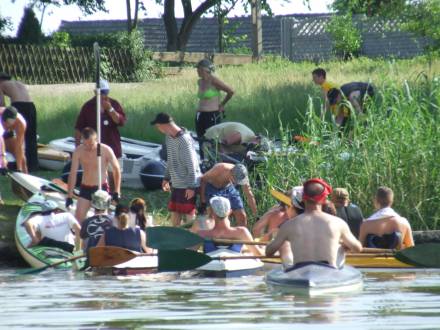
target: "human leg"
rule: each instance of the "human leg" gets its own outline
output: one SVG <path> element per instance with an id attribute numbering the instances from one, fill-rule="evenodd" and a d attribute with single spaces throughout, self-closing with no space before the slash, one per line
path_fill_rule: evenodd
<path id="1" fill-rule="evenodd" d="M 77 201 L 76 207 L 75 214 L 76 219 L 81 223 L 86 217 L 86 216 L 91 204 L 91 201 L 82 197 L 79 197 Z"/>
<path id="2" fill-rule="evenodd" d="M 236 209 L 238 210 L 233 210 L 232 213 L 236 221 L 236 225 L 239 226 L 247 226 L 247 217 L 246 213 L 244 209 Z"/>
<path id="3" fill-rule="evenodd" d="M 181 214 L 177 212 L 171 212 L 171 222 L 173 226 L 173 227 L 177 227 L 181 225 Z"/>

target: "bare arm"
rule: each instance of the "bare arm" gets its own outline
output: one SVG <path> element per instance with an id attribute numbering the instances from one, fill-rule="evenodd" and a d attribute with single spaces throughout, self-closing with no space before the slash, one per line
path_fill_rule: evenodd
<path id="1" fill-rule="evenodd" d="M 255 198 L 251 189 L 249 185 L 247 184 L 242 186 L 244 193 L 246 197 L 247 202 L 249 205 L 251 209 L 254 216 L 257 216 L 257 207 Z"/>
<path id="2" fill-rule="evenodd" d="M 263 254 L 263 250 L 257 245 L 246 245 L 247 249 L 254 255 L 261 255 Z M 248 241 L 253 241 L 253 238 L 250 232 L 249 231 L 246 227 L 243 227 L 243 230 L 241 234 L 241 239 Z"/>
<path id="3" fill-rule="evenodd" d="M 96 246 L 106 246 L 105 241 L 105 231 L 101 236 Z"/>
<path id="4" fill-rule="evenodd" d="M 212 75 L 211 81 L 213 86 L 217 88 L 219 90 L 226 92 L 227 94 L 226 96 L 220 104 L 221 107 L 224 107 L 226 104 L 232 97 L 234 93 L 234 90 L 229 86 L 224 83 L 219 79 L 213 76 Z"/>
<path id="5" fill-rule="evenodd" d="M 263 233 L 268 224 L 269 217 L 268 213 L 266 213 L 255 223 L 252 229 L 252 233 L 255 237 L 259 237 L 262 236 Z"/>
<path id="6" fill-rule="evenodd" d="M 347 224 L 346 223 L 341 221 L 340 225 L 342 226 L 341 233 L 341 239 L 344 246 L 348 248 L 351 252 L 361 252 L 362 250 L 362 245 L 354 236 L 351 232 Z"/>
<path id="7" fill-rule="evenodd" d="M 206 188 L 206 184 L 210 182 L 210 180 L 216 176 L 217 174 L 216 166 L 215 165 L 212 169 L 207 172 L 201 177 L 200 190 L 200 198 L 202 203 L 206 203 L 210 201 L 206 201 L 205 192 Z"/>
<path id="8" fill-rule="evenodd" d="M 406 248 L 411 247 L 415 245 L 413 237 L 411 228 L 406 226 L 406 230 L 404 234 L 403 241 L 403 248 Z"/>
<path id="9" fill-rule="evenodd" d="M 106 146 L 106 153 L 108 158 L 109 156 L 109 162 L 112 168 L 112 171 L 114 183 L 114 192 L 116 192 L 120 195 L 121 179 L 121 173 L 119 163 L 114 153 L 110 148 Z"/>
<path id="10" fill-rule="evenodd" d="M 266 246 L 266 254 L 267 256 L 271 256 L 273 255 L 280 249 L 284 242 L 288 240 L 286 227 L 290 224 L 286 223 L 280 228 L 275 238 L 271 243 Z"/>
<path id="11" fill-rule="evenodd" d="M 35 245 L 39 243 L 40 239 L 39 235 L 38 237 L 34 226 L 30 220 L 26 221 L 24 225 L 27 232 L 31 238 L 31 242 L 29 245 L 29 247 Z"/>
<path id="12" fill-rule="evenodd" d="M 71 168 L 69 173 L 68 182 L 68 196 L 69 198 L 73 198 L 73 191 L 76 184 L 77 176 L 77 171 L 79 167 L 79 151 L 75 150 L 72 157 Z"/>
<path id="13" fill-rule="evenodd" d="M 80 250 L 81 244 L 81 240 L 80 235 L 81 227 L 76 219 L 73 225 L 73 229 L 75 234 L 75 250 Z"/>
<path id="14" fill-rule="evenodd" d="M 141 244 L 142 250 L 146 253 L 152 253 L 152 249 L 148 247 L 147 248 L 146 241 L 146 234 L 145 232 L 141 230 L 140 233 L 141 240 Z"/>

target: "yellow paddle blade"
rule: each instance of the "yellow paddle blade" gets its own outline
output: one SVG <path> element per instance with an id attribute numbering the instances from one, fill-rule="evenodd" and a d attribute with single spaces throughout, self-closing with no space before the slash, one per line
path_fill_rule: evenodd
<path id="1" fill-rule="evenodd" d="M 275 197 L 278 200 L 285 204 L 289 206 L 292 206 L 291 198 L 284 194 L 276 190 L 272 189 L 271 188 L 270 192 L 274 198 Z"/>

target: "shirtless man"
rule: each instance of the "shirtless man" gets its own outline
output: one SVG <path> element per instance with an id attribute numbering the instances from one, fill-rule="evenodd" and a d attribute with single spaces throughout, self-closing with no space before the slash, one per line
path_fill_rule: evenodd
<path id="1" fill-rule="evenodd" d="M 411 226 L 407 219 L 401 216 L 391 208 L 394 200 L 394 193 L 389 187 L 379 187 L 376 193 L 374 201 L 374 205 L 377 211 L 363 222 L 360 229 L 359 239 L 363 245 L 367 247 L 388 248 L 398 248 L 396 249 L 406 248 L 414 246 L 414 243 Z"/>
<path id="2" fill-rule="evenodd" d="M 28 170 L 26 160 L 25 149 L 27 145 L 25 147 L 25 135 L 27 128 L 27 124 L 25 120 L 21 114 L 19 114 L 16 108 L 12 106 L 0 109 L 1 119 L 1 123 L 4 130 L 3 137 L 5 144 L 6 150 L 12 153 L 15 157 L 17 166 L 17 170 L 27 174 Z"/>
<path id="3" fill-rule="evenodd" d="M 231 212 L 231 205 L 228 199 L 216 195 L 209 200 L 213 217 L 215 221 L 214 229 L 208 230 L 199 230 L 198 234 L 204 238 L 219 239 L 226 239 L 248 241 L 253 241 L 253 237 L 247 228 L 243 226 L 231 227 L 229 218 L 228 217 Z M 211 252 L 219 248 L 219 246 L 209 241 L 205 241 L 203 248 L 205 253 Z M 249 245 L 248 248 L 251 253 L 255 255 L 260 255 L 262 254 L 258 246 L 253 245 Z M 232 244 L 227 248 L 236 252 L 241 252 L 242 248 L 242 244 Z"/>
<path id="4" fill-rule="evenodd" d="M 10 98 L 11 106 L 15 107 L 22 116 L 27 124 L 27 128 L 25 134 L 27 168 L 31 171 L 37 170 L 38 166 L 37 141 L 37 118 L 36 109 L 34 103 L 32 102 L 27 89 L 23 83 L 15 80 L 11 80 L 11 76 L 4 73 L 0 73 L 0 106 L 5 106 L 5 100 L 4 96 L 8 96 Z"/>
<path id="5" fill-rule="evenodd" d="M 82 134 L 83 144 L 76 148 L 72 156 L 72 163 L 68 181 L 68 197 L 66 200 L 66 208 L 73 204 L 73 190 L 76 184 L 76 175 L 80 164 L 83 172 L 79 198 L 77 204 L 75 214 L 76 218 L 82 223 L 90 207 L 93 193 L 99 190 L 98 185 L 98 172 L 97 174 L 98 164 L 97 149 L 98 145 L 96 132 L 90 127 L 83 129 Z M 108 190 L 107 177 L 107 170 L 110 165 L 113 170 L 112 172 L 115 186 L 112 198 L 115 202 L 119 201 L 120 196 L 121 174 L 119 164 L 111 148 L 104 144 L 100 144 L 101 148 L 101 154 L 102 168 L 101 166 L 102 186 L 102 190 Z"/>
<path id="6" fill-rule="evenodd" d="M 249 184 L 247 168 L 241 164 L 218 163 L 201 177 L 200 192 L 201 204 L 206 207 L 206 201 L 208 201 L 214 196 L 221 196 L 227 198 L 230 202 L 232 208 L 232 212 L 236 220 L 238 226 L 246 226 L 247 222 L 247 217 L 239 191 L 235 187 L 235 185 L 241 185 L 245 195 L 254 216 L 257 217 L 257 208 L 255 199 Z"/>
<path id="7" fill-rule="evenodd" d="M 322 206 L 325 202 L 328 195 L 332 192 L 332 188 L 323 180 L 319 179 L 312 179 L 305 182 L 303 186 L 304 187 L 303 200 L 305 204 L 305 212 L 294 219 L 294 221 L 287 221 L 280 229 L 276 237 L 266 248 L 266 255 L 270 256 L 274 254 L 282 245 L 286 241 L 290 242 L 294 258 L 294 262 L 297 267 L 299 263 L 312 262 L 324 262 L 334 267 L 338 267 L 337 262 L 338 253 L 341 242 L 345 248 L 354 252 L 362 252 L 362 247 L 359 241 L 352 235 L 348 226 L 343 220 L 334 216 L 327 214 L 322 211 Z"/>

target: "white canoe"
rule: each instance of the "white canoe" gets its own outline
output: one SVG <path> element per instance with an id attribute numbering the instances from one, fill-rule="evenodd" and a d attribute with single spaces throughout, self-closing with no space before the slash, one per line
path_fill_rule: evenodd
<path id="1" fill-rule="evenodd" d="M 274 269 L 266 274 L 265 281 L 271 286 L 282 291 L 293 292 L 302 292 L 310 294 L 318 294 L 348 292 L 359 290 L 362 286 L 362 275 L 360 271 L 352 267 L 347 265 L 340 269 L 337 269 L 327 265 L 318 263 L 309 263 L 303 266 L 296 267 L 289 271 L 285 271 L 281 268 Z"/>
<path id="2" fill-rule="evenodd" d="M 139 256 L 135 258 L 123 263 L 110 267 L 92 267 L 91 271 L 88 271 L 88 275 L 113 275 L 118 276 L 137 275 L 141 275 L 157 273 L 158 261 L 158 256 Z"/>
<path id="3" fill-rule="evenodd" d="M 214 260 L 205 265 L 197 268 L 196 271 L 200 273 L 202 276 L 211 277 L 238 277 L 243 276 L 250 275 L 261 269 L 264 265 L 264 263 L 258 259 L 226 259 L 224 260 Z M 223 257 L 240 256 L 243 254 L 226 249 L 220 248 L 220 249 L 208 253 L 206 254 L 213 258 L 218 257 Z"/>
<path id="4" fill-rule="evenodd" d="M 44 169 L 51 170 L 55 171 L 62 170 L 65 165 L 70 161 L 70 154 L 66 152 L 55 149 L 47 145 L 39 144 L 38 147 L 38 155 L 39 167 Z"/>

